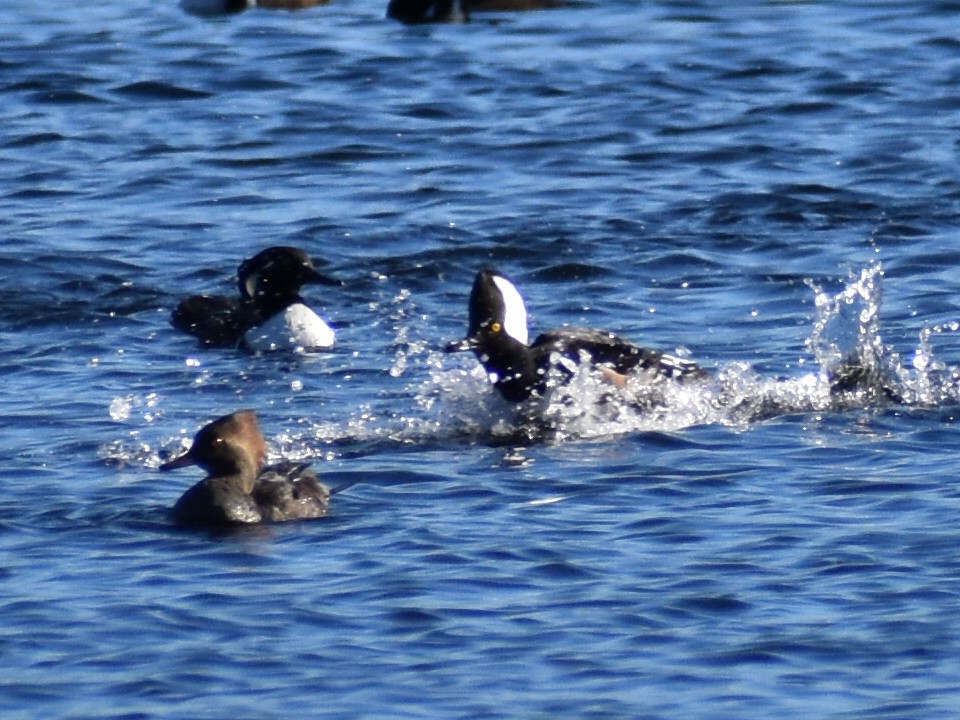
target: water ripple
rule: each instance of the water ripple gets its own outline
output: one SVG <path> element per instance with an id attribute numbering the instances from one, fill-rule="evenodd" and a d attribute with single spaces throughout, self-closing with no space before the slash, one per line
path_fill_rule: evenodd
<path id="1" fill-rule="evenodd" d="M 954 712 L 957 644 L 955 429 L 960 393 L 960 337 L 953 238 L 960 214 L 955 170 L 958 48 L 949 3 L 910 5 L 575 3 L 547 12 L 490 14 L 465 24 L 410 28 L 384 18 L 384 3 L 342 1 L 307 10 L 196 17 L 174 2 L 135 11 L 121 3 L 0 9 L 0 86 L 4 107 L 0 328 L 5 383 L 0 516 L 2 640 L 3 706 L 26 717 L 384 716 L 425 717 L 938 717 Z M 669 389 L 651 406 L 616 398 L 585 371 L 541 405 L 519 410 L 499 400 L 473 356 L 443 354 L 444 344 L 464 335 L 473 273 L 497 266 L 522 286 L 535 332 L 568 324 L 600 327 L 701 362 L 712 374 L 704 386 Z M 155 469 L 208 419 L 241 407 L 257 407 L 274 458 L 311 460 L 329 485 L 346 486 L 323 521 L 221 534 L 185 533 L 170 526 L 168 508 L 203 471 L 172 479 Z M 304 295 L 337 325 L 340 346 L 330 353 L 285 358 L 205 351 L 169 326 L 169 311 L 188 293 L 233 292 L 238 261 L 271 244 L 301 245 L 347 283 L 335 292 L 306 287 Z M 832 394 L 831 374 L 854 357 L 865 372 Z"/>

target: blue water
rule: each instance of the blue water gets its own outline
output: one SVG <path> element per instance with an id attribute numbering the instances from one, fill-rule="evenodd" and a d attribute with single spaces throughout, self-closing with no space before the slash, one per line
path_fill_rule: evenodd
<path id="1" fill-rule="evenodd" d="M 3 366 L 0 450 L 0 713 L 5 718 L 927 718 L 955 716 L 960 699 L 960 461 L 955 450 L 960 399 L 960 141 L 960 54 L 955 3 L 591 1 L 552 11 L 483 16 L 466 25 L 409 28 L 385 19 L 380 0 L 339 0 L 310 10 L 199 17 L 170 2 L 33 3 L 12 0 L 0 6 L 0 356 Z M 466 300 L 474 272 L 490 264 L 511 275 L 526 296 L 535 332 L 568 323 L 598 327 L 698 360 L 715 375 L 706 388 L 677 389 L 655 413 L 599 402 L 592 377 L 579 377 L 532 422 L 496 398 L 473 357 L 440 352 L 466 330 Z M 219 537 L 175 530 L 165 512 L 201 473 L 156 471 L 207 420 L 245 406 L 257 409 L 275 458 L 311 459 L 330 485 L 358 482 L 336 496 L 330 518 Z M 338 327 L 340 347 L 323 355 L 259 357 L 201 348 L 167 324 L 174 303 L 192 292 L 231 292 L 238 261 L 273 243 L 303 246 L 346 286 L 308 289 L 308 300 Z M 851 351 L 884 375 L 898 398 L 866 392 L 831 398 L 824 369 Z"/>

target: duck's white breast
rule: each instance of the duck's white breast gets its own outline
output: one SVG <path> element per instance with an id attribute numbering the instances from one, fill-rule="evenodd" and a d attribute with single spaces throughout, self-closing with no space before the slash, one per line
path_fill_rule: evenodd
<path id="1" fill-rule="evenodd" d="M 331 327 L 311 309 L 303 304 L 293 304 L 264 323 L 248 331 L 245 336 L 246 345 L 252 350 L 256 352 L 292 349 L 297 350 L 311 350 L 329 348 L 335 345 L 335 334 Z"/>

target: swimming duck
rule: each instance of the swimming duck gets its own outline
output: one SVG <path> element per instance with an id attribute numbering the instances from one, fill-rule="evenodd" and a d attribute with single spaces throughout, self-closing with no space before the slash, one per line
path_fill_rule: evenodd
<path id="1" fill-rule="evenodd" d="M 612 333 L 599 330 L 565 327 L 540 334 L 532 343 L 528 343 L 527 313 L 523 298 L 512 282 L 495 270 L 483 269 L 476 276 L 469 299 L 469 323 L 467 337 L 447 345 L 447 352 L 472 350 L 484 367 L 499 394 L 510 402 L 521 402 L 534 395 L 542 396 L 546 389 L 550 370 L 556 368 L 569 376 L 573 367 L 586 359 L 601 372 L 605 380 L 620 388 L 624 387 L 629 376 L 643 375 L 651 380 L 670 379 L 682 381 L 706 378 L 706 373 L 696 363 L 657 351 L 639 347 Z"/>
<path id="2" fill-rule="evenodd" d="M 516 11 L 552 8 L 564 5 L 564 0 L 390 0 L 387 10 L 387 16 L 405 23 L 454 22 L 463 22 L 469 18 L 470 13 L 479 12 Z"/>
<path id="3" fill-rule="evenodd" d="M 335 332 L 308 306 L 300 295 L 301 286 L 308 283 L 342 285 L 341 281 L 330 278 L 318 272 L 309 256 L 303 251 L 294 247 L 274 246 L 266 249 L 241 263 L 238 270 L 239 298 L 202 295 L 192 296 L 182 301 L 172 313 L 171 322 L 175 327 L 195 336 L 205 345 L 213 347 L 242 347 L 253 352 L 286 349 L 312 350 L 330 348 L 335 344 Z"/>
<path id="4" fill-rule="evenodd" d="M 208 472 L 208 476 L 189 489 L 177 502 L 173 509 L 174 520 L 178 525 L 213 527 L 322 517 L 328 513 L 330 490 L 320 483 L 306 463 L 284 463 L 263 468 L 267 452 L 266 443 L 259 429 L 255 411 L 243 410 L 219 418 L 199 429 L 188 452 L 160 466 L 162 472 L 196 464 Z"/>
<path id="5" fill-rule="evenodd" d="M 299 10 L 323 4 L 328 4 L 331 0 L 181 0 L 181 7 L 187 12 L 198 15 L 211 15 L 229 13 L 236 13 L 255 8 L 290 10 Z"/>

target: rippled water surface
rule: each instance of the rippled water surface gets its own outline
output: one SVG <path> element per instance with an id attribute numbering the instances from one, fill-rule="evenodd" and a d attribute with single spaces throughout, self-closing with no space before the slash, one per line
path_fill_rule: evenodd
<path id="1" fill-rule="evenodd" d="M 35 3 L 12 0 L 0 6 L 0 278 L 0 354 L 4 368 L 0 401 L 0 712 L 7 718 L 591 718 L 950 717 L 960 702 L 960 507 L 956 423 L 960 393 L 960 175 L 960 48 L 957 3 L 829 2 L 579 2 L 561 10 L 476 16 L 469 24 L 409 27 L 385 19 L 381 0 L 339 0 L 307 10 L 197 16 L 170 2 Z M 441 352 L 465 331 L 470 282 L 485 265 L 507 272 L 525 294 L 535 332 L 569 323 L 597 327 L 697 360 L 712 373 L 704 386 L 670 389 L 655 410 L 615 400 L 586 372 L 539 406 L 517 410 L 496 397 L 473 357 Z M 310 459 L 338 493 L 330 518 L 213 537 L 174 529 L 166 512 L 201 471 L 157 472 L 211 418 L 244 407 L 257 409 L 274 458 Z M 176 301 L 193 292 L 232 292 L 238 262 L 276 243 L 303 247 L 345 286 L 307 288 L 308 300 L 338 327 L 339 346 L 328 354 L 259 356 L 201 348 L 167 323 Z M 831 394 L 831 371 L 852 356 L 868 370 L 868 382 Z"/>

